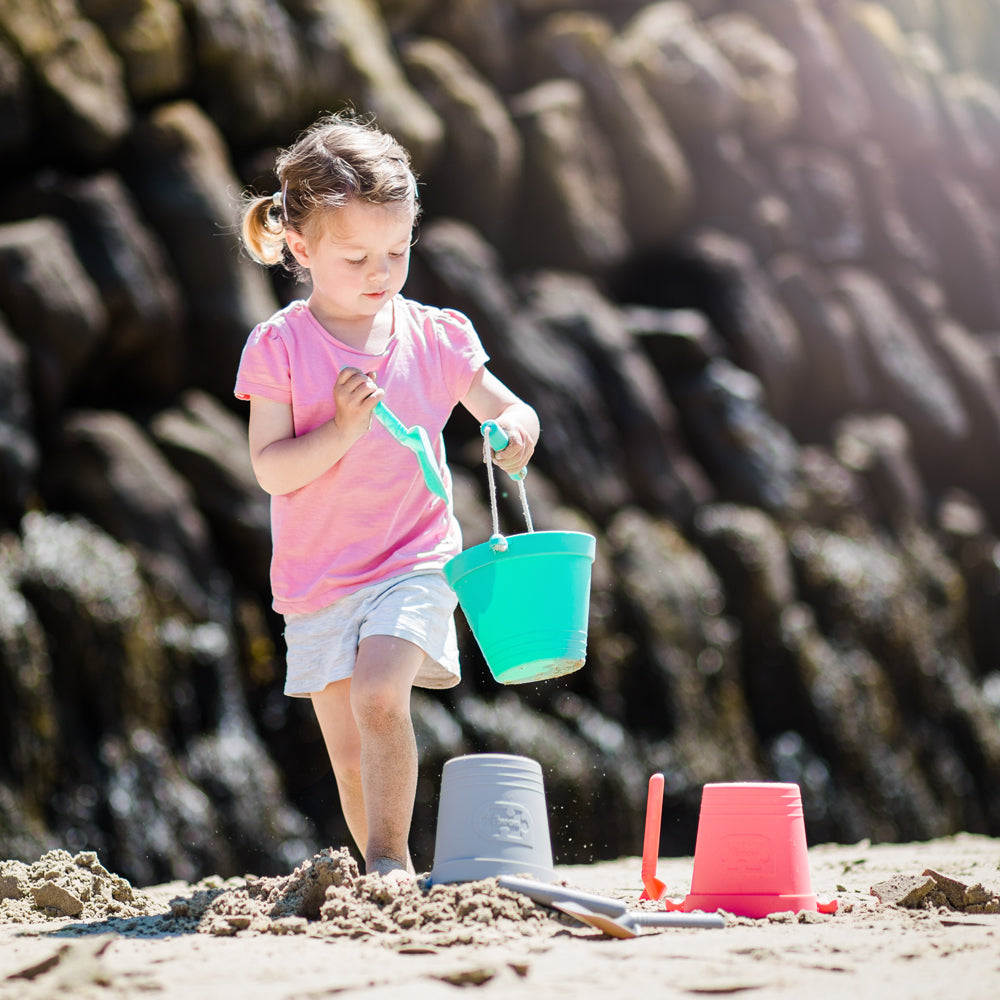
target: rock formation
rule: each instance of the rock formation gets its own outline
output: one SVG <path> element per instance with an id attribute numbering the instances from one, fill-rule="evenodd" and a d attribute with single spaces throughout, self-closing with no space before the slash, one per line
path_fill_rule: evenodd
<path id="1" fill-rule="evenodd" d="M 413 696 L 423 763 L 413 840 L 417 865 L 431 866 L 439 765 L 458 752 L 524 753 L 543 764 L 557 861 L 638 854 L 648 774 L 666 773 L 663 852 L 691 853 L 703 783 L 750 779 L 798 781 L 811 840 L 926 838 L 963 829 L 1000 835 L 1000 292 L 1000 80 L 992 50 L 1000 15 L 990 0 L 666 0 L 0 0 L 0 856 L 29 860 L 50 847 L 92 851 L 133 881 L 289 870 L 320 847 L 347 842 L 319 733 L 307 705 L 283 698 L 281 626 L 268 604 L 268 509 L 245 455 L 245 408 L 231 397 L 235 366 L 249 328 L 303 289 L 241 256 L 232 228 L 241 189 L 273 190 L 273 152 L 323 111 L 350 105 L 373 114 L 414 153 L 426 209 L 407 290 L 416 298 L 465 310 L 477 325 L 498 374 L 538 408 L 544 429 L 528 485 L 536 527 L 586 529 L 597 536 L 587 666 L 561 681 L 501 689 L 463 631 L 466 681 L 451 694 Z M 467 545 L 489 535 L 489 507 L 476 427 L 459 413 L 447 434 Z M 507 531 L 521 530 L 516 495 L 501 502 Z"/>

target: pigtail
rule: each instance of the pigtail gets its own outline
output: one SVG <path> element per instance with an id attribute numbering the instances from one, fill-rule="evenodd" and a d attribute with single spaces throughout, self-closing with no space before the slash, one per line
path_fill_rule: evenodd
<path id="1" fill-rule="evenodd" d="M 251 257 L 259 263 L 269 266 L 280 264 L 284 260 L 285 238 L 285 220 L 281 202 L 281 192 L 273 196 L 249 196 L 244 203 L 241 230 L 243 243 Z"/>

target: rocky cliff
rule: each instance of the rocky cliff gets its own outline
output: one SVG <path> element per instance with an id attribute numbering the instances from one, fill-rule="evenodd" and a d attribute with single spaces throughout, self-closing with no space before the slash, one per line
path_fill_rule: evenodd
<path id="1" fill-rule="evenodd" d="M 413 835 L 417 865 L 430 866 L 440 764 L 457 753 L 487 750 L 528 754 L 543 763 L 557 860 L 567 862 L 638 852 L 648 774 L 667 775 L 663 852 L 690 853 L 703 783 L 758 778 L 800 782 L 811 840 L 925 838 L 963 829 L 1000 834 L 1000 290 L 1000 91 L 993 51 L 1000 13 L 990 0 L 730 0 L 32 0 L 0 0 L 0 853 L 30 859 L 44 846 L 97 849 L 104 863 L 142 883 L 209 872 L 284 871 L 317 846 L 348 839 L 310 707 L 283 697 L 280 625 L 269 608 L 267 503 L 247 464 L 244 409 L 230 396 L 238 354 L 251 326 L 301 289 L 241 257 L 232 229 L 244 186 L 271 193 L 273 152 L 324 109 L 371 111 L 413 151 L 426 209 L 407 291 L 418 299 L 464 309 L 476 323 L 499 375 L 539 409 L 544 430 L 528 484 L 536 527 L 586 529 L 597 536 L 587 666 L 563 680 L 506 689 L 493 682 L 466 631 L 464 683 L 451 694 L 413 696 L 423 767 Z M 448 434 L 467 545 L 489 535 L 489 509 L 476 426 L 457 414 Z M 517 498 L 503 497 L 506 529 L 520 531 Z"/>

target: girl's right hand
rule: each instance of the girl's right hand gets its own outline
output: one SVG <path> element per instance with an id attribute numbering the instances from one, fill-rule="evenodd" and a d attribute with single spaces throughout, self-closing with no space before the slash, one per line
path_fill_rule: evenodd
<path id="1" fill-rule="evenodd" d="M 376 385 L 373 373 L 364 373 L 358 368 L 346 367 L 339 372 L 333 391 L 336 410 L 334 420 L 338 427 L 353 440 L 360 438 L 371 426 L 374 407 L 385 394 L 384 390 Z"/>

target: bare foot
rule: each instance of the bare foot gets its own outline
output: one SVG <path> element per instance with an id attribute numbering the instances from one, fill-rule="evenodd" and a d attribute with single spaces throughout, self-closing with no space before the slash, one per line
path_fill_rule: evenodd
<path id="1" fill-rule="evenodd" d="M 415 881 L 415 875 L 402 863 L 393 858 L 385 857 L 379 857 L 366 867 L 366 874 L 378 874 L 383 880 L 397 884 L 403 884 Z"/>

